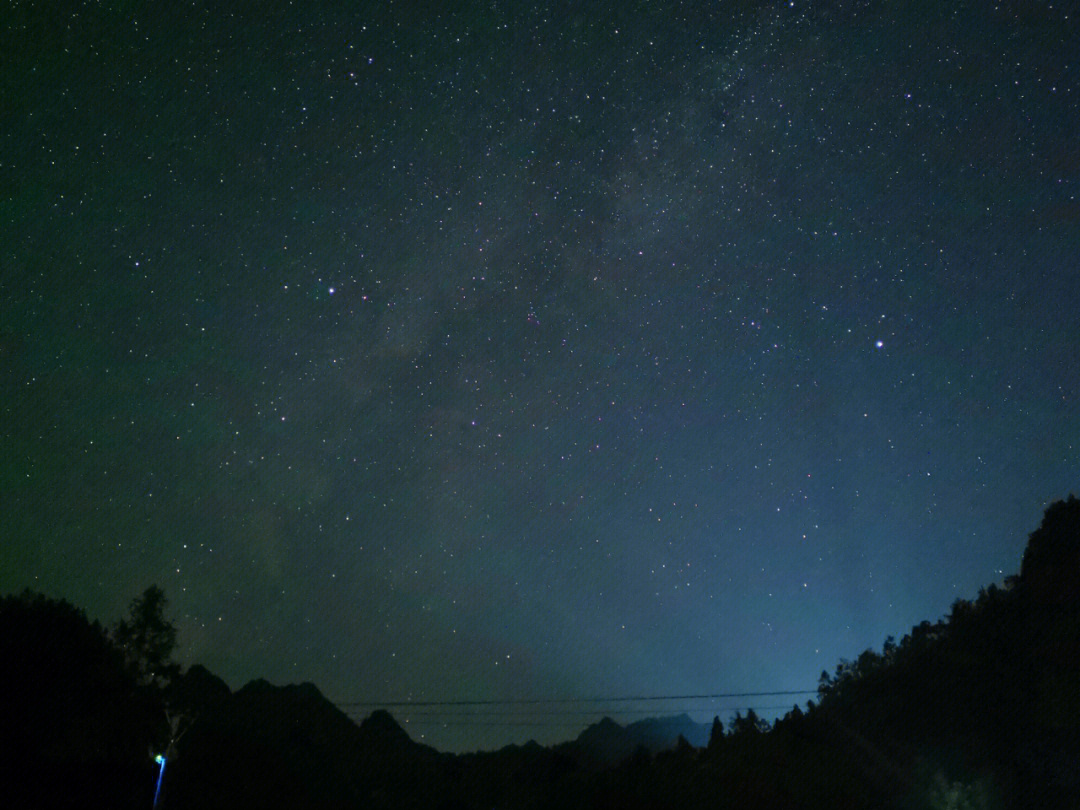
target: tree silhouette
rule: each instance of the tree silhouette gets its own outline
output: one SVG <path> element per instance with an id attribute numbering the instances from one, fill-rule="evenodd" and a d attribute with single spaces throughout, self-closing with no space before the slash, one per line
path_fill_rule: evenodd
<path id="1" fill-rule="evenodd" d="M 149 807 L 148 787 L 152 765 L 146 750 L 159 733 L 161 705 L 155 693 L 140 688 L 120 652 L 99 623 L 89 621 L 83 611 L 66 602 L 26 591 L 17 596 L 0 597 L 0 752 L 0 782 L 3 807 L 68 808 L 80 803 L 119 809 Z"/>
<path id="2" fill-rule="evenodd" d="M 160 689 L 171 683 L 179 673 L 179 666 L 172 661 L 172 655 L 176 645 L 177 632 L 175 626 L 163 617 L 167 600 L 161 588 L 153 584 L 140 596 L 132 600 L 129 609 L 129 617 L 118 621 L 112 629 L 112 640 L 123 652 L 127 666 L 140 684 Z"/>
<path id="3" fill-rule="evenodd" d="M 1046 509 L 1040 527 L 1031 534 L 1022 559 L 1020 579 L 1031 597 L 1042 603 L 1076 603 L 1080 598 L 1080 512 L 1080 500 L 1071 494 L 1067 500 L 1055 502 Z"/>
<path id="4" fill-rule="evenodd" d="M 723 745 L 724 729 L 723 725 L 718 716 L 714 716 L 708 743 L 708 751 L 716 752 Z"/>
<path id="5" fill-rule="evenodd" d="M 757 715 L 753 708 L 749 708 L 746 715 L 742 716 L 740 712 L 737 712 L 731 722 L 730 727 L 732 735 L 744 736 L 745 735 L 755 735 L 769 731 L 770 727 L 769 723 Z"/>

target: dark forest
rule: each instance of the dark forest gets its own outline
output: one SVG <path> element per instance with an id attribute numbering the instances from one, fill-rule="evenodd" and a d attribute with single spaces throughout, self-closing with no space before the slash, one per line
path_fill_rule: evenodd
<path id="1" fill-rule="evenodd" d="M 693 745 L 684 737 L 660 751 L 641 745 L 623 757 L 606 757 L 596 744 L 604 722 L 565 744 L 512 746 L 491 752 L 454 756 L 417 743 L 383 710 L 356 725 L 309 683 L 277 687 L 259 679 L 234 692 L 200 664 L 182 668 L 172 660 L 177 632 L 166 617 L 167 599 L 155 586 L 132 601 L 129 615 L 105 628 L 68 603 L 28 591 L 0 600 L 0 673 L 3 806 L 11 807 L 208 808 L 789 808 L 1005 808 L 1074 806 L 1080 778 L 1080 501 L 1073 496 L 1051 505 L 1028 540 L 1019 573 L 953 604 L 946 617 L 914 626 L 908 634 L 821 673 L 817 700 L 791 710 L 771 725 L 751 712 L 725 726 L 717 718 L 706 746 Z M 155 800 L 161 768 L 158 755 L 168 764 Z"/>

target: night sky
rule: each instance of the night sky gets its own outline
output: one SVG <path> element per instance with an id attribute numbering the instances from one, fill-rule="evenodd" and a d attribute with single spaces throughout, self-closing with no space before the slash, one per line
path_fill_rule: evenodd
<path id="1" fill-rule="evenodd" d="M 147 585 L 163 586 L 180 633 L 180 660 L 205 665 L 235 688 L 258 676 L 276 683 L 312 681 L 333 701 L 492 700 L 814 689 L 820 673 L 1017 571 L 1025 542 L 1047 504 L 1080 489 L 1080 27 L 1068 4 L 963 2 L 475 2 L 304 3 L 14 2 L 3 10 L 0 55 L 0 592 L 38 589 L 111 623 Z M 592 718 L 582 704 L 484 709 L 480 722 L 439 727 L 416 712 L 408 732 L 447 751 L 572 737 Z M 769 698 L 617 704 L 620 719 L 691 707 L 700 721 L 727 707 L 778 704 Z"/>

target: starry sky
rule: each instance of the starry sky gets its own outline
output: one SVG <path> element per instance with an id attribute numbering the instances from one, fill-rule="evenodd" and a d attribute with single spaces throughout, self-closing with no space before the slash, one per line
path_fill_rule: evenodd
<path id="1" fill-rule="evenodd" d="M 334 701 L 508 700 L 814 689 L 820 673 L 1017 571 L 1024 544 L 1047 504 L 1080 489 L 1080 65 L 1080 28 L 1066 3 L 792 1 L 431 3 L 209 2 L 132 2 L 13 2 L 0 28 L 0 591 L 40 590 L 110 622 L 150 583 L 166 589 L 184 663 L 201 662 L 236 688 L 256 676 L 278 683 L 312 681 Z M 409 733 L 448 751 L 574 736 L 590 718 L 565 706 L 498 708 L 441 725 L 417 712 Z M 619 704 L 615 717 L 687 707 L 699 721 L 744 702 Z"/>

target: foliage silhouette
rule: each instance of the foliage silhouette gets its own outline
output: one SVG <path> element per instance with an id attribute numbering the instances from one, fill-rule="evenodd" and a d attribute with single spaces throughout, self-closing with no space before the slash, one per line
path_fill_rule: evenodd
<path id="1" fill-rule="evenodd" d="M 176 627 L 163 616 L 167 602 L 163 590 L 153 584 L 131 602 L 128 617 L 117 621 L 112 630 L 112 638 L 124 655 L 127 666 L 140 684 L 163 689 L 179 675 L 179 667 L 171 659 L 176 646 L 177 634 Z"/>
<path id="2" fill-rule="evenodd" d="M 162 729 L 162 704 L 138 684 L 103 628 L 69 603 L 26 591 L 19 595 L 0 598 L 0 749 L 6 753 L 0 760 L 0 805 L 15 807 L 69 807 L 75 804 L 119 808 L 149 806 L 154 768 L 146 753 Z"/>
<path id="3" fill-rule="evenodd" d="M 103 807 L 146 807 L 154 778 L 146 747 L 170 730 L 164 724 L 164 699 L 200 719 L 176 746 L 181 754 L 163 806 L 177 808 L 257 807 L 502 808 L 763 808 L 1046 808 L 1074 806 L 1080 786 L 1080 501 L 1072 497 L 1049 508 L 1025 549 L 1020 575 L 980 590 L 974 600 L 957 600 L 942 620 L 921 622 L 899 641 L 887 637 L 880 651 L 867 650 L 821 675 L 817 702 L 794 708 L 770 726 L 753 712 L 737 715 L 728 734 L 717 717 L 707 745 L 695 746 L 683 739 L 667 751 L 630 747 L 617 765 L 598 756 L 587 744 L 594 737 L 622 742 L 626 730 L 611 722 L 599 724 L 580 740 L 547 749 L 535 744 L 467 756 L 443 755 L 412 741 L 388 713 L 378 711 L 357 727 L 311 685 L 277 687 L 258 680 L 235 692 L 199 665 L 182 674 L 171 660 L 176 634 L 164 617 L 165 595 L 153 588 L 132 602 L 131 614 L 108 634 L 71 605 L 28 593 L 0 600 L 0 746 L 15 753 L 0 762 L 3 806 L 69 807 L 74 792 Z M 26 773 L 61 773 L 49 785 L 30 783 Z"/>

